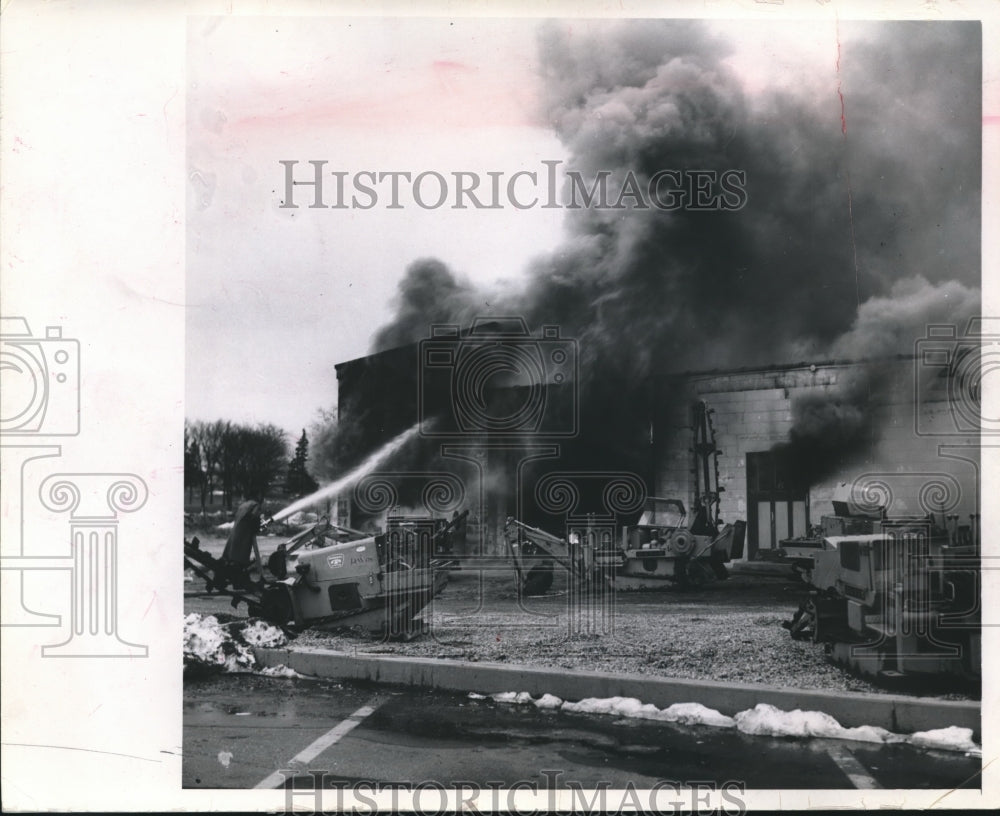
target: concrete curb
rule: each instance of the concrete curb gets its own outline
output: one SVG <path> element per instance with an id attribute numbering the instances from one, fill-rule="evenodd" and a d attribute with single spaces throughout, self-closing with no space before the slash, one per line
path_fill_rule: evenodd
<path id="1" fill-rule="evenodd" d="M 697 702 L 731 716 L 763 702 L 787 711 L 798 709 L 822 711 L 836 718 L 844 727 L 874 725 L 902 734 L 954 726 L 972 728 L 977 742 L 981 733 L 981 706 L 979 702 L 937 700 L 889 695 L 879 695 L 784 688 L 770 686 L 568 670 L 555 668 L 426 658 L 354 654 L 314 648 L 280 649 L 255 649 L 258 663 L 266 667 L 282 665 L 309 676 L 488 694 L 507 691 L 526 691 L 536 697 L 547 692 L 573 702 L 588 697 L 633 697 L 661 708 L 680 702 Z"/>

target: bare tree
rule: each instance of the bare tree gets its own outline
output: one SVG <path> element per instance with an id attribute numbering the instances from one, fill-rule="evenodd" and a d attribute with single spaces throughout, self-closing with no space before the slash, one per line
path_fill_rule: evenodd
<path id="1" fill-rule="evenodd" d="M 253 428 L 241 427 L 234 429 L 231 435 L 235 442 L 236 459 L 233 463 L 235 471 L 232 487 L 238 490 L 243 496 L 263 499 L 282 475 L 287 465 L 288 449 L 284 431 L 271 424 L 262 424 Z"/>
<path id="2" fill-rule="evenodd" d="M 263 498 L 282 476 L 287 465 L 288 449 L 284 431 L 272 424 L 247 426 L 224 420 L 211 422 L 193 421 L 185 424 L 185 482 L 191 487 L 198 486 L 201 491 L 202 512 L 209 503 L 216 489 L 221 489 L 224 507 L 231 510 L 237 496 Z"/>

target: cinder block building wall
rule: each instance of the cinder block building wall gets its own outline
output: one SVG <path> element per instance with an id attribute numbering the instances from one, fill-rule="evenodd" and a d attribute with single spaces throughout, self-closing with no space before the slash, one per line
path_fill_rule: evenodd
<path id="1" fill-rule="evenodd" d="M 649 463 L 650 486 L 655 496 L 681 498 L 693 510 L 692 405 L 702 399 L 710 409 L 718 448 L 718 472 L 722 487 L 721 519 L 747 521 L 746 558 L 753 558 L 759 550 L 777 547 L 780 540 L 802 534 L 832 511 L 831 496 L 840 483 L 852 485 L 857 498 L 872 505 L 885 505 L 890 516 L 959 515 L 961 523 L 970 524 L 969 514 L 979 513 L 978 485 L 979 449 L 977 406 L 965 403 L 951 366 L 924 366 L 914 357 L 859 362 L 823 362 L 738 370 L 664 375 L 650 404 L 651 445 L 635 452 L 639 460 Z M 417 346 L 410 346 L 337 365 L 342 420 L 355 426 L 350 440 L 360 452 L 369 452 L 417 421 Z M 860 435 L 855 433 L 850 444 L 828 446 L 821 454 L 826 461 L 810 462 L 808 479 L 787 471 L 774 447 L 790 442 L 800 400 L 811 398 L 820 415 L 829 410 L 835 416 L 847 392 L 847 409 L 858 408 L 863 417 Z M 513 464 L 499 461 L 492 467 L 484 521 L 496 544 L 506 514 L 512 511 Z M 603 428 L 583 428 L 575 447 L 599 450 Z M 568 459 L 550 462 L 551 470 L 577 467 Z M 600 469 L 602 463 L 589 461 L 585 470 Z M 428 456 L 434 445 L 417 446 Z"/>
<path id="2" fill-rule="evenodd" d="M 978 513 L 979 436 L 970 432 L 967 406 L 960 405 L 945 372 L 926 372 L 910 358 L 857 363 L 825 363 L 682 375 L 670 380 L 668 409 L 657 418 L 654 433 L 656 471 L 653 490 L 660 496 L 681 496 L 689 506 L 693 501 L 691 404 L 702 399 L 713 412 L 711 416 L 719 449 L 718 466 L 722 493 L 721 515 L 724 521 L 748 521 L 746 558 L 753 558 L 757 550 L 775 547 L 781 539 L 808 533 L 808 527 L 832 512 L 831 495 L 840 483 L 848 483 L 861 503 L 886 505 L 889 516 L 926 515 L 959 514 L 959 523 L 971 525 L 970 514 Z M 861 382 L 865 426 L 858 444 L 831 452 L 830 462 L 816 464 L 822 475 L 808 485 L 783 476 L 774 455 L 775 446 L 788 442 L 795 422 L 794 401 L 806 395 L 822 395 L 832 402 L 842 397 L 845 386 Z"/>

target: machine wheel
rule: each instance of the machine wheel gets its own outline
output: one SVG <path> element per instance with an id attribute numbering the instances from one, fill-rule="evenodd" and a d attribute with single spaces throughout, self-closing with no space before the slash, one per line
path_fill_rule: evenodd
<path id="1" fill-rule="evenodd" d="M 810 598 L 802 603 L 790 621 L 783 624 L 790 632 L 791 637 L 796 640 L 811 640 L 818 643 L 821 639 L 822 631 L 816 599 Z"/>
<path id="2" fill-rule="evenodd" d="M 803 640 L 811 638 L 811 633 L 814 622 L 814 616 L 809 613 L 807 607 L 807 603 L 803 602 L 795 613 L 790 621 L 786 621 L 782 625 L 789 630 L 791 637 L 796 640 Z"/>
<path id="3" fill-rule="evenodd" d="M 694 589 L 702 588 L 712 580 L 712 572 L 706 564 L 698 560 L 689 560 L 685 567 L 686 579 L 687 577 L 686 585 Z"/>
<path id="4" fill-rule="evenodd" d="M 713 556 L 710 561 L 711 568 L 718 580 L 726 580 L 729 576 L 728 570 L 721 558 Z"/>
<path id="5" fill-rule="evenodd" d="M 525 595 L 540 595 L 545 593 L 552 585 L 554 577 L 554 573 L 552 564 L 535 565 L 524 577 L 522 585 L 522 593 Z"/>
<path id="6" fill-rule="evenodd" d="M 268 588 L 264 593 L 260 607 L 260 616 L 272 623 L 282 626 L 286 625 L 295 618 L 291 597 L 286 587 L 282 586 Z"/>
<path id="7" fill-rule="evenodd" d="M 673 579 L 679 589 L 685 590 L 690 588 L 688 573 L 688 563 L 689 559 L 685 556 L 675 559 L 673 570 Z"/>
<path id="8" fill-rule="evenodd" d="M 270 555 L 267 562 L 267 567 L 273 576 L 279 580 L 285 579 L 288 573 L 286 555 L 283 545 Z"/>
<path id="9" fill-rule="evenodd" d="M 817 643 L 821 642 L 825 633 L 825 628 L 822 624 L 818 600 L 810 599 L 807 603 L 807 609 L 812 618 L 812 628 L 811 633 L 812 637 L 812 641 Z"/>

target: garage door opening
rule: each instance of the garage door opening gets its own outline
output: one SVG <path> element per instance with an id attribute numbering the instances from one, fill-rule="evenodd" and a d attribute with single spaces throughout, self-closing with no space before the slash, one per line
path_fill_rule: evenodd
<path id="1" fill-rule="evenodd" d="M 809 534 L 809 496 L 808 485 L 796 480 L 788 458 L 773 451 L 746 453 L 748 512 L 747 537 L 747 560 L 754 560 L 759 550 L 775 549 L 783 539 Z"/>

